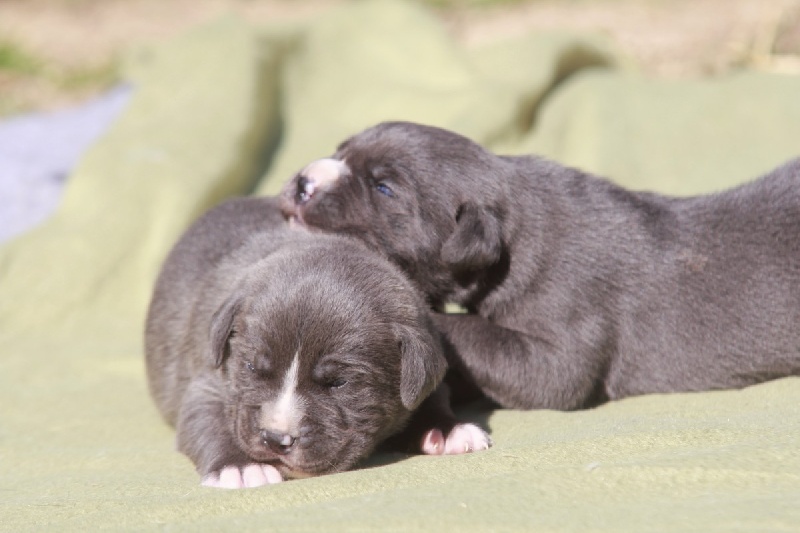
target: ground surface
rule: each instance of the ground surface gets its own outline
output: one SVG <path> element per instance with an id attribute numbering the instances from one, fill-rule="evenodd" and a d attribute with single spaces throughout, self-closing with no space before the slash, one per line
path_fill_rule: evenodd
<path id="1" fill-rule="evenodd" d="M 716 74 L 742 65 L 782 72 L 800 73 L 800 0 L 583 0 L 483 1 L 428 0 L 457 39 L 469 44 L 477 44 L 536 29 L 566 29 L 606 33 L 648 73 L 657 76 L 680 77 Z M 59 108 L 88 98 L 113 84 L 119 58 L 129 47 L 169 38 L 191 26 L 232 11 L 256 23 L 296 20 L 312 16 L 344 2 L 340 0 L 73 0 L 0 0 L 0 116 L 28 110 Z"/>

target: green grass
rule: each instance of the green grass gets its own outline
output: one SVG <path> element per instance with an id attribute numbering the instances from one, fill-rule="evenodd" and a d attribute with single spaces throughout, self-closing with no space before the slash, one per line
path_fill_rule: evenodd
<path id="1" fill-rule="evenodd" d="M 119 79 L 119 61 L 113 59 L 98 65 L 80 65 L 66 67 L 32 54 L 13 42 L 0 39 L 0 117 L 26 112 L 41 107 L 54 95 L 60 95 L 68 100 L 72 98 L 79 99 L 106 89 Z"/>
<path id="2" fill-rule="evenodd" d="M 118 80 L 119 66 L 117 61 L 112 60 L 108 62 L 97 66 L 84 66 L 65 70 L 53 75 L 53 82 L 61 89 L 68 92 L 78 92 L 97 87 L 103 88 L 109 86 Z"/>
<path id="3" fill-rule="evenodd" d="M 5 71 L 11 73 L 33 75 L 41 72 L 43 62 L 11 42 L 4 41 L 0 41 L 0 71 Z"/>
<path id="4" fill-rule="evenodd" d="M 527 0 L 423 0 L 423 3 L 436 8 L 444 9 L 463 8 L 484 7 L 510 5 L 523 3 Z"/>

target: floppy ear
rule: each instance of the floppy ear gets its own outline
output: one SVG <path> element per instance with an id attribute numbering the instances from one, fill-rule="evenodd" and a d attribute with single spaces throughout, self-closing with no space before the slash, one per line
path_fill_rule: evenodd
<path id="1" fill-rule="evenodd" d="M 456 229 L 443 244 L 441 254 L 443 260 L 454 272 L 473 272 L 485 269 L 498 262 L 502 256 L 503 246 L 501 223 L 496 213 L 484 206 L 479 206 L 468 201 L 460 206 L 456 218 Z"/>
<path id="2" fill-rule="evenodd" d="M 415 410 L 433 391 L 441 382 L 444 377 L 447 367 L 440 338 L 435 331 L 431 322 L 426 320 L 423 327 L 412 327 L 404 325 L 397 325 L 397 337 L 400 343 L 401 357 L 401 371 L 400 392 L 402 404 L 409 410 Z"/>
<path id="3" fill-rule="evenodd" d="M 240 299 L 237 294 L 228 298 L 218 309 L 212 316 L 210 330 L 209 334 L 211 359 L 214 364 L 215 368 L 219 368 L 227 357 L 229 352 L 228 340 L 232 333 L 233 320 L 240 307 Z"/>

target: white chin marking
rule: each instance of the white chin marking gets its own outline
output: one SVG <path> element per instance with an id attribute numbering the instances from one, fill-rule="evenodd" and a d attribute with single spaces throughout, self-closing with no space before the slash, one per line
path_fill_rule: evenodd
<path id="1" fill-rule="evenodd" d="M 300 220 L 295 214 L 288 219 L 288 225 L 291 230 L 302 231 L 306 231 L 309 229 Z"/>
<path id="2" fill-rule="evenodd" d="M 313 190 L 330 184 L 334 182 L 346 172 L 347 168 L 346 164 L 342 161 L 337 160 L 330 158 L 325 158 L 313 162 L 308 165 L 303 170 L 301 174 L 307 178 L 312 184 Z"/>

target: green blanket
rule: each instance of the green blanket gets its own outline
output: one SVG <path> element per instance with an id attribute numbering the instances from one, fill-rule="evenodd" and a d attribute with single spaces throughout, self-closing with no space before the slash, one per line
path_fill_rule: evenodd
<path id="1" fill-rule="evenodd" d="M 630 187 L 682 194 L 710 191 L 751 179 L 800 153 L 800 78 L 744 71 L 716 79 L 671 82 L 645 79 L 600 40 L 560 34 L 538 34 L 475 50 L 456 44 L 428 13 L 407 3 L 378 1 L 349 4 L 299 28 L 254 28 L 234 19 L 221 20 L 133 58 L 127 75 L 137 89 L 126 111 L 74 170 L 58 213 L 42 226 L 0 249 L 0 530 L 146 530 L 395 531 L 779 531 L 800 530 L 800 379 L 788 378 L 742 390 L 633 398 L 583 412 L 472 411 L 466 414 L 489 428 L 496 444 L 490 451 L 448 458 L 381 454 L 356 471 L 249 490 L 225 491 L 202 488 L 190 462 L 173 450 L 173 431 L 161 421 L 147 393 L 143 364 L 142 325 L 154 278 L 171 244 L 200 213 L 231 194 L 272 194 L 304 163 L 327 154 L 346 136 L 383 119 L 413 120 L 454 129 L 500 152 L 536 152 L 612 178 Z"/>

